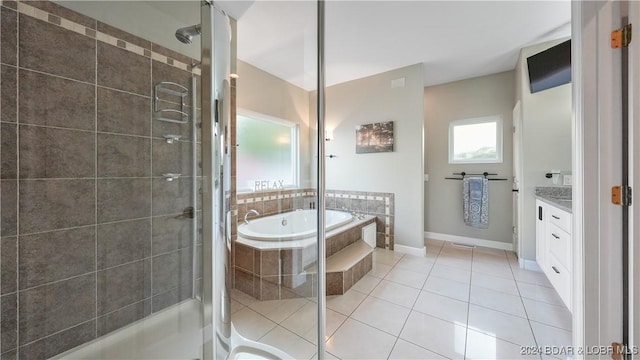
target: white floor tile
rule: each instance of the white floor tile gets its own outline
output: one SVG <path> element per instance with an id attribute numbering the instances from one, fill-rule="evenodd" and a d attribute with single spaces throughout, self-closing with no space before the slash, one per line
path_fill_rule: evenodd
<path id="1" fill-rule="evenodd" d="M 536 301 L 528 299 L 523 299 L 524 305 L 528 316 L 531 320 L 548 325 L 554 326 L 569 331 L 572 329 L 572 315 L 566 307 Z"/>
<path id="2" fill-rule="evenodd" d="M 393 267 L 394 266 L 383 264 L 384 263 L 373 262 L 372 266 L 372 270 L 368 273 L 368 275 L 380 278 L 384 278 L 389 272 Z"/>
<path id="3" fill-rule="evenodd" d="M 473 272 L 471 278 L 471 285 L 478 286 L 501 292 L 513 295 L 519 296 L 519 293 L 516 284 L 514 280 L 507 279 L 481 273 Z"/>
<path id="4" fill-rule="evenodd" d="M 367 297 L 360 305 L 350 317 L 366 324 L 396 336 L 398 336 L 410 312 L 410 309 L 373 297 Z"/>
<path id="5" fill-rule="evenodd" d="M 342 295 L 328 296 L 326 299 L 327 308 L 348 316 L 354 311 L 367 296 L 364 294 L 351 289 Z"/>
<path id="6" fill-rule="evenodd" d="M 521 354 L 521 346 L 469 329 L 467 333 L 466 354 L 466 359 L 505 359 L 509 360 L 516 359 L 539 359 L 539 357 L 530 355 L 528 356 Z"/>
<path id="7" fill-rule="evenodd" d="M 257 340 L 266 334 L 276 326 L 277 324 L 247 307 L 232 315 L 232 323 L 239 334 L 251 340 Z"/>
<path id="8" fill-rule="evenodd" d="M 528 270 L 517 268 L 511 268 L 514 275 L 515 280 L 519 282 L 523 282 L 548 287 L 553 287 L 549 281 L 544 273 Z"/>
<path id="9" fill-rule="evenodd" d="M 357 282 L 357 283 L 353 285 L 351 289 L 365 294 L 369 294 L 379 283 L 381 280 L 380 278 L 368 275 L 366 275 L 361 279 Z"/>
<path id="10" fill-rule="evenodd" d="M 531 320 L 531 325 L 538 344 L 538 346 L 565 347 L 565 348 L 572 345 L 572 332 L 555 327 L 542 324 Z M 553 355 L 552 353 L 547 355 Z"/>
<path id="11" fill-rule="evenodd" d="M 294 359 L 309 359 L 312 355 L 316 353 L 317 347 L 313 344 L 307 341 L 301 337 L 280 326 L 277 326 L 261 338 L 260 337 L 259 342 L 278 348 L 290 355 Z"/>
<path id="12" fill-rule="evenodd" d="M 388 281 L 382 280 L 378 286 L 372 291 L 371 296 L 385 300 L 404 307 L 411 308 L 415 302 L 421 290 Z"/>
<path id="13" fill-rule="evenodd" d="M 427 244 L 425 245 L 426 249 L 426 258 L 430 260 L 434 260 L 438 257 L 441 247 Z"/>
<path id="14" fill-rule="evenodd" d="M 394 267 L 386 276 L 384 280 L 391 281 L 412 287 L 419 289 L 422 288 L 427 278 L 427 274 L 425 273 L 423 274 L 416 272 L 411 271 L 396 267 Z"/>
<path id="15" fill-rule="evenodd" d="M 344 323 L 327 342 L 327 351 L 344 360 L 349 359 L 387 359 L 396 341 L 395 337 L 372 327 L 351 319 L 347 319 Z"/>
<path id="16" fill-rule="evenodd" d="M 317 343 L 317 303 L 310 302 L 279 324 L 296 334 L 303 336 L 307 340 L 313 343 Z M 326 309 L 326 335 L 329 336 L 345 321 L 347 317 L 330 309 Z"/>
<path id="17" fill-rule="evenodd" d="M 468 324 L 470 329 L 520 345 L 536 345 L 533 336 L 528 320 L 518 317 L 475 305 L 470 304 L 469 313 L 469 320 Z"/>
<path id="18" fill-rule="evenodd" d="M 429 275 L 437 277 L 451 280 L 463 283 L 470 284 L 471 278 L 471 271 L 447 266 L 438 264 L 433 267 L 433 268 Z"/>
<path id="19" fill-rule="evenodd" d="M 309 302 L 303 306 L 282 322 L 279 324 L 282 326 L 296 334 L 306 334 L 311 328 L 315 328 L 317 323 L 317 304 L 313 302 Z"/>
<path id="20" fill-rule="evenodd" d="M 469 285 L 465 283 L 460 283 L 455 281 L 444 279 L 438 277 L 430 276 L 425 283 L 423 290 L 438 294 L 462 301 L 469 301 Z"/>
<path id="21" fill-rule="evenodd" d="M 400 338 L 443 356 L 453 359 L 464 359 L 466 334 L 466 327 L 462 325 L 457 325 L 416 311 L 412 311 L 400 335 Z"/>
<path id="22" fill-rule="evenodd" d="M 441 240 L 437 240 L 428 238 L 425 238 L 425 245 L 429 245 L 439 247 L 437 248 L 441 248 L 446 242 Z"/>
<path id="23" fill-rule="evenodd" d="M 447 357 L 461 359 L 466 355 L 468 359 L 496 359 L 527 358 L 520 355 L 520 345 L 537 345 L 566 346 L 571 344 L 571 316 L 553 289 L 544 274 L 520 269 L 514 252 L 477 248 L 472 250 L 455 247 L 448 243 L 425 240 L 428 253 L 426 258 L 405 255 L 382 249 L 376 249 L 373 270 L 357 283 L 344 295 L 327 297 L 327 359 L 431 359 Z M 296 299 L 277 301 L 260 301 L 237 290 L 231 290 L 232 319 L 234 326 L 245 336 L 280 348 L 296 359 L 310 359 L 315 357 L 317 338 L 317 299 Z"/>
<path id="24" fill-rule="evenodd" d="M 417 257 L 413 256 L 405 255 L 394 267 L 415 272 L 422 274 L 427 275 L 432 268 L 435 261 L 426 257 Z"/>
<path id="25" fill-rule="evenodd" d="M 295 298 L 293 299 L 262 301 L 258 301 L 249 305 L 249 308 L 259 313 L 272 321 L 279 323 L 281 322 L 309 302 L 304 298 Z"/>
<path id="26" fill-rule="evenodd" d="M 480 256 L 484 256 L 491 257 L 498 259 L 502 259 L 506 260 L 507 258 L 507 252 L 504 250 L 495 249 L 491 248 L 483 247 L 475 247 L 473 250 L 474 259 Z"/>
<path id="27" fill-rule="evenodd" d="M 472 269 L 475 272 L 487 274 L 498 277 L 502 277 L 507 279 L 514 280 L 511 268 L 505 259 L 504 264 L 496 263 L 489 263 L 484 261 L 478 261 L 474 259 Z"/>
<path id="28" fill-rule="evenodd" d="M 522 297 L 525 298 L 556 305 L 565 306 L 562 300 L 555 290 L 555 289 L 543 286 L 521 282 L 517 282 L 518 288 Z"/>
<path id="29" fill-rule="evenodd" d="M 253 303 L 258 301 L 258 300 L 251 296 L 237 289 L 231 289 L 229 292 L 231 299 L 236 301 L 243 305 L 247 306 L 252 304 Z"/>
<path id="30" fill-rule="evenodd" d="M 458 257 L 471 258 L 473 253 L 473 246 L 459 245 L 450 242 L 446 242 L 443 246 L 440 255 L 454 256 Z"/>
<path id="31" fill-rule="evenodd" d="M 443 256 L 442 255 L 437 258 L 434 266 L 443 265 L 470 271 L 471 270 L 472 262 L 470 258 L 466 259 Z"/>
<path id="32" fill-rule="evenodd" d="M 337 329 L 343 324 L 347 317 L 341 314 L 327 308 L 326 315 L 326 322 L 325 339 L 327 339 L 334 334 Z M 313 326 L 302 335 L 306 340 L 314 344 L 317 344 L 317 323 L 314 323 Z"/>
<path id="33" fill-rule="evenodd" d="M 522 300 L 519 296 L 511 295 L 493 290 L 477 286 L 472 286 L 471 291 L 470 302 L 474 304 L 489 308 L 506 313 L 524 318 L 527 318 L 522 302 Z"/>
<path id="34" fill-rule="evenodd" d="M 446 357 L 441 356 L 435 353 L 416 345 L 401 339 L 398 339 L 388 360 L 410 360 L 441 359 L 446 359 Z"/>
<path id="35" fill-rule="evenodd" d="M 373 253 L 373 261 L 375 262 L 384 264 L 392 266 L 396 264 L 404 255 L 404 254 L 396 252 L 389 250 L 378 248 L 377 247 Z"/>
<path id="36" fill-rule="evenodd" d="M 426 291 L 422 291 L 419 296 L 414 306 L 413 310 L 439 318 L 456 324 L 466 325 L 468 312 L 468 303 Z"/>
<path id="37" fill-rule="evenodd" d="M 237 312 L 241 310 L 246 306 L 235 300 L 231 299 L 231 314 L 233 314 Z"/>

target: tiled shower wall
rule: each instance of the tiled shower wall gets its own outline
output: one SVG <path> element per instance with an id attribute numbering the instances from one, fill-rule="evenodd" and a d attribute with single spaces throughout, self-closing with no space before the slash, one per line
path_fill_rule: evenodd
<path id="1" fill-rule="evenodd" d="M 0 137 L 1 177 L 0 196 L 0 356 L 4 359 L 44 359 L 93 339 L 192 296 L 193 267 L 192 220 L 182 212 L 192 206 L 191 132 L 189 126 L 152 121 L 152 87 L 158 81 L 174 81 L 191 89 L 191 59 L 52 3 L 41 1 L 1 1 L 0 64 Z M 168 134 L 182 135 L 182 141 L 169 145 L 162 137 Z M 166 182 L 161 174 L 170 172 L 183 174 L 177 181 Z M 176 103 L 162 102 L 163 107 L 176 108 Z"/>

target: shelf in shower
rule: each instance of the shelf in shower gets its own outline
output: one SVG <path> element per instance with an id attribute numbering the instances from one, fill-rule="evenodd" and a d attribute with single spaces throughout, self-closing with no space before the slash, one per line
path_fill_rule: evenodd
<path id="1" fill-rule="evenodd" d="M 179 84 L 172 82 L 165 81 L 157 83 L 154 87 L 154 96 L 153 100 L 154 104 L 154 120 L 180 124 L 186 124 L 189 120 L 189 115 L 185 110 L 186 104 L 185 100 L 189 93 L 189 89 Z M 172 109 L 160 109 L 159 104 L 160 98 L 160 94 L 165 94 L 181 98 L 180 99 L 180 110 Z M 170 113 L 178 118 L 167 117 Z"/>

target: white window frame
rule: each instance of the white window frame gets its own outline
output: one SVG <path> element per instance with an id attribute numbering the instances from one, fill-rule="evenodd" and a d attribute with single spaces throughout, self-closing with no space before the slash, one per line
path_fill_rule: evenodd
<path id="1" fill-rule="evenodd" d="M 237 108 L 237 116 L 244 116 L 259 120 L 273 123 L 290 127 L 294 130 L 291 137 L 291 151 L 292 171 L 293 184 L 284 184 L 285 189 L 300 188 L 300 127 L 298 123 L 291 121 L 271 116 L 245 109 Z M 254 191 L 253 189 L 241 189 L 237 189 L 237 193 L 249 193 L 260 192 L 275 191 L 273 190 Z M 238 146 L 243 146 L 239 142 Z M 237 168 L 240 164 L 235 164 Z"/>
<path id="2" fill-rule="evenodd" d="M 480 117 L 474 118 L 462 119 L 451 121 L 449 125 L 449 139 L 448 148 L 449 146 L 448 158 L 449 164 L 472 164 L 495 163 L 503 163 L 503 120 L 501 115 L 493 115 L 491 116 Z M 487 123 L 491 123 L 496 122 L 496 158 L 492 159 L 454 159 L 454 128 L 457 126 L 471 125 Z"/>

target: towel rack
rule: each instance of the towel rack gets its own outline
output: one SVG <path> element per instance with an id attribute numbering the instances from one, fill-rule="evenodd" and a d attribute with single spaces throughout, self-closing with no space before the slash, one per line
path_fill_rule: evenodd
<path id="1" fill-rule="evenodd" d="M 504 178 L 488 178 L 488 176 L 495 176 L 499 174 L 493 173 L 484 172 L 482 173 L 467 173 L 463 171 L 464 172 L 453 173 L 453 175 L 457 175 L 460 177 L 445 177 L 445 179 L 452 180 L 460 180 L 464 179 L 465 176 L 483 176 L 488 179 L 486 180 L 493 181 L 505 181 L 510 179 Z"/>
<path id="2" fill-rule="evenodd" d="M 184 111 L 186 106 L 185 99 L 189 94 L 189 90 L 185 87 L 179 84 L 172 82 L 164 81 L 157 83 L 154 87 L 154 119 L 156 120 L 180 124 L 184 124 L 188 122 L 189 118 L 189 114 Z M 180 110 L 170 109 L 159 109 L 159 93 L 164 93 L 170 95 L 180 97 Z M 180 115 L 180 120 L 166 117 L 163 115 L 167 113 L 176 114 Z M 167 85 L 180 89 L 180 91 L 169 88 L 167 88 Z"/>

